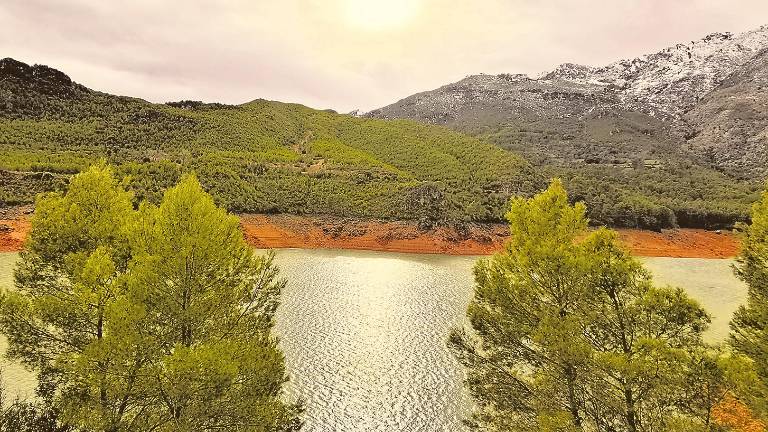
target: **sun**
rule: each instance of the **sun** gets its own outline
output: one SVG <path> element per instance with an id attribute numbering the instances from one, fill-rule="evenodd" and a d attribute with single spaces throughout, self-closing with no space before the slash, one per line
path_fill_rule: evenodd
<path id="1" fill-rule="evenodd" d="M 404 27 L 414 18 L 418 11 L 420 2 L 417 0 L 344 0 L 345 15 L 345 19 L 348 25 L 362 30 L 373 31 L 382 31 L 391 30 Z"/>

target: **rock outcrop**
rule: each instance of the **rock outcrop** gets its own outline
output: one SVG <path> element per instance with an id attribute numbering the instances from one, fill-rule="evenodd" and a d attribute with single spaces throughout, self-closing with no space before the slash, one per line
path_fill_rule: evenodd
<path id="1" fill-rule="evenodd" d="M 474 75 L 431 91 L 415 94 L 388 106 L 369 112 L 366 116 L 382 118 L 404 118 L 445 125 L 475 135 L 490 137 L 492 141 L 542 162 L 571 165 L 590 161 L 621 166 L 644 160 L 684 159 L 753 178 L 764 176 L 768 171 L 766 160 L 766 101 L 765 97 L 766 53 L 768 46 L 768 25 L 741 34 L 713 33 L 699 40 L 666 48 L 658 52 L 597 67 L 565 63 L 534 78 L 519 74 Z"/>

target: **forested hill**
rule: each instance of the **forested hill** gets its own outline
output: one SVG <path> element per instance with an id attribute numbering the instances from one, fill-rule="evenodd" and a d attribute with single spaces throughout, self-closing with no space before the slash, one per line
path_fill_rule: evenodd
<path id="1" fill-rule="evenodd" d="M 119 174 L 130 175 L 130 186 L 138 199 L 158 200 L 160 191 L 175 183 L 184 171 L 194 171 L 211 194 L 232 212 L 327 214 L 376 218 L 416 219 L 426 224 L 449 222 L 500 220 L 509 197 L 518 194 L 528 195 L 541 188 L 545 180 L 523 159 L 492 145 L 438 126 L 423 125 L 412 121 L 389 121 L 365 119 L 289 104 L 259 100 L 236 106 L 188 101 L 157 105 L 138 99 L 111 95 L 84 88 L 59 71 L 45 66 L 32 66 L 8 58 L 0 62 L 0 207 L 32 202 L 36 193 L 62 187 L 69 175 L 103 159 L 118 166 Z"/>
<path id="2" fill-rule="evenodd" d="M 259 100 L 237 106 L 189 101 L 161 104 L 94 91 L 72 81 L 66 74 L 45 66 L 32 66 L 10 59 L 2 59 L 0 69 L 0 206 L 31 203 L 37 193 L 63 187 L 69 175 L 103 159 L 117 166 L 120 175 L 128 176 L 137 199 L 159 200 L 160 191 L 174 184 L 183 172 L 194 171 L 216 200 L 233 212 L 258 213 L 322 214 L 368 218 L 419 220 L 422 225 L 501 220 L 511 195 L 530 195 L 543 188 L 549 176 L 563 176 L 575 199 L 587 201 L 593 223 L 622 227 L 723 227 L 746 218 L 750 203 L 756 200 L 760 183 L 742 182 L 687 159 L 667 159 L 657 166 L 656 153 L 644 154 L 643 145 L 658 140 L 642 119 L 620 113 L 620 124 L 606 117 L 596 117 L 583 127 L 568 127 L 558 142 L 585 149 L 600 141 L 621 143 L 622 151 L 640 156 L 639 166 L 618 161 L 616 167 L 600 163 L 577 166 L 540 163 L 528 148 L 538 148 L 555 135 L 530 128 L 522 134 L 506 128 L 470 130 L 475 138 L 442 126 L 413 121 L 363 118 L 312 109 L 299 105 Z M 579 101 L 549 101 L 545 106 L 578 109 Z M 519 153 L 531 158 L 538 167 L 532 167 Z M 580 131 L 589 132 L 590 139 L 580 140 Z M 515 142 L 514 148 L 492 143 Z M 610 148 L 606 157 L 617 154 Z M 566 138 L 572 129 L 575 138 Z"/>
<path id="3" fill-rule="evenodd" d="M 568 63 L 535 77 L 519 74 L 475 75 L 431 91 L 422 92 L 366 114 L 371 118 L 406 119 L 448 126 L 524 156 L 539 169 L 564 178 L 572 197 L 587 201 L 592 218 L 613 225 L 666 223 L 664 217 L 674 217 L 679 225 L 715 227 L 746 216 L 747 203 L 757 199 L 755 193 L 768 173 L 768 113 L 766 109 L 766 65 L 768 57 L 768 25 L 742 34 L 714 33 L 694 42 L 677 44 L 654 53 L 596 68 Z"/>

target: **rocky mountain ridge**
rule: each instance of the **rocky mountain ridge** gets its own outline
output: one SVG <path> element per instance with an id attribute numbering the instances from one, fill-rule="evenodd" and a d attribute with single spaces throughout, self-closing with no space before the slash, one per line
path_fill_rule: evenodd
<path id="1" fill-rule="evenodd" d="M 554 70 L 543 75 L 540 79 L 549 80 L 559 79 L 573 82 L 593 84 L 616 90 L 625 107 L 655 115 L 677 117 L 689 109 L 724 80 L 768 46 L 768 25 L 737 35 L 730 33 L 713 33 L 699 40 L 666 48 L 661 51 L 632 59 L 621 60 L 602 67 L 593 67 L 569 64 L 560 65 Z"/>
<path id="2" fill-rule="evenodd" d="M 699 40 L 666 48 L 658 52 L 597 67 L 566 63 L 535 78 L 520 74 L 474 75 L 431 91 L 419 93 L 388 106 L 366 113 L 368 117 L 413 119 L 424 122 L 441 124 L 475 135 L 481 135 L 506 148 L 526 154 L 531 159 L 549 163 L 573 165 L 587 160 L 619 167 L 646 159 L 661 160 L 680 157 L 738 174 L 756 177 L 766 174 L 766 140 L 764 135 L 743 136 L 753 130 L 764 130 L 763 118 L 759 115 L 746 119 L 726 113 L 719 115 L 721 129 L 730 131 L 727 136 L 720 135 L 697 120 L 696 107 L 701 104 L 728 109 L 728 105 L 711 101 L 716 97 L 731 97 L 718 90 L 768 48 L 768 25 L 741 34 L 713 33 Z M 740 112 L 761 112 L 761 98 L 740 98 Z"/>
<path id="3" fill-rule="evenodd" d="M 701 156 L 731 172 L 747 178 L 763 178 L 768 161 L 768 48 L 767 48 L 722 82 L 689 111 L 684 114 L 684 124 L 690 129 L 686 147 L 690 151 Z"/>
<path id="4" fill-rule="evenodd" d="M 570 63 L 561 64 L 551 71 L 532 77 L 525 74 L 471 75 L 460 81 L 429 92 L 424 92 L 413 96 L 422 96 L 443 90 L 454 90 L 454 95 L 465 94 L 453 97 L 460 103 L 472 91 L 501 92 L 496 86 L 502 82 L 508 87 L 518 85 L 529 85 L 533 82 L 554 87 L 562 87 L 566 93 L 575 88 L 589 89 L 590 93 L 606 92 L 604 98 L 620 104 L 624 109 L 641 111 L 655 116 L 671 116 L 678 117 L 764 49 L 768 47 L 768 24 L 757 29 L 736 35 L 729 32 L 711 34 L 699 40 L 666 48 L 658 52 L 631 59 L 620 60 L 602 67 L 595 67 Z M 388 106 L 367 113 L 373 115 L 384 114 Z"/>

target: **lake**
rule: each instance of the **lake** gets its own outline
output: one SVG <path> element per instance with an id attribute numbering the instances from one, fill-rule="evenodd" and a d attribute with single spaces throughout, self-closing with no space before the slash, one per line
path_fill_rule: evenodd
<path id="1" fill-rule="evenodd" d="M 305 431 L 461 431 L 460 419 L 467 414 L 468 398 L 462 387 L 462 370 L 447 349 L 445 342 L 450 329 L 462 323 L 466 306 L 472 295 L 472 266 L 477 258 L 353 251 L 314 250 L 279 250 L 276 261 L 289 283 L 282 295 L 282 304 L 278 311 L 276 332 L 280 337 L 291 379 L 287 389 L 289 398 L 303 398 L 307 407 Z M 713 342 L 727 337 L 729 317 L 746 296 L 746 289 L 731 273 L 732 260 L 667 258 L 643 258 L 659 283 L 682 286 L 713 315 L 713 324 L 707 336 Z M 5 380 L 21 395 L 29 395 L 35 383 L 27 371 L 5 362 Z M 18 254 L 0 254 L 0 286 L 10 286 L 12 266 Z"/>

